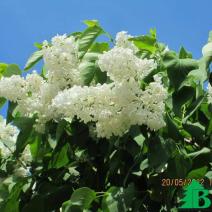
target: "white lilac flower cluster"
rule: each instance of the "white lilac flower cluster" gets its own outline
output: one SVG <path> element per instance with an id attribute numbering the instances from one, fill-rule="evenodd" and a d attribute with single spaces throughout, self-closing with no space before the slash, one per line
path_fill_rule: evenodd
<path id="1" fill-rule="evenodd" d="M 10 155 L 15 149 L 15 144 L 17 137 L 17 136 L 19 132 L 17 128 L 9 124 L 6 124 L 6 120 L 4 120 L 1 116 L 0 118 L 0 155 L 4 157 L 6 157 Z"/>
<path id="2" fill-rule="evenodd" d="M 17 137 L 19 133 L 19 132 L 18 128 L 10 124 L 6 124 L 6 120 L 1 117 L 0 118 L 0 158 L 7 158 L 12 155 L 15 150 Z M 27 166 L 32 160 L 31 152 L 30 151 L 30 147 L 27 145 L 20 157 L 19 160 L 20 162 L 16 164 L 14 171 L 15 176 L 23 177 L 29 174 L 29 170 L 28 170 Z M 24 163 L 24 167 L 22 166 Z M 21 165 L 20 163 L 21 161 Z"/>
<path id="3" fill-rule="evenodd" d="M 51 101 L 58 92 L 59 90 L 58 86 L 47 82 L 40 76 L 34 72 L 31 74 L 27 75 L 26 79 L 23 78 L 17 75 L 15 75 L 9 78 L 4 78 L 0 80 L 0 96 L 4 97 L 9 100 L 18 103 L 17 110 L 24 116 L 30 117 L 37 113 L 38 117 L 37 121 L 38 123 L 36 126 L 38 131 L 43 129 L 44 125 L 46 121 L 50 120 L 52 116 L 52 112 L 50 108 Z"/>
<path id="4" fill-rule="evenodd" d="M 139 83 L 132 78 L 127 81 L 118 82 L 102 85 L 87 87 L 74 86 L 74 87 L 61 92 L 53 99 L 53 107 L 55 107 L 55 111 L 59 112 L 61 117 L 67 117 L 72 118 L 76 115 L 79 119 L 84 121 L 85 123 L 92 122 L 96 122 L 96 128 L 97 136 L 109 138 L 113 135 L 117 136 L 121 136 L 133 125 L 139 125 L 146 124 L 149 128 L 157 130 L 166 125 L 163 119 L 164 103 L 166 96 L 166 92 L 159 82 L 152 82 L 143 92 L 139 87 Z"/>
<path id="5" fill-rule="evenodd" d="M 43 60 L 44 58 L 45 67 L 47 70 L 48 83 L 56 84 L 62 89 L 68 87 L 66 86 L 71 86 L 76 84 L 80 84 L 80 73 L 78 70 L 79 63 L 78 54 L 78 50 L 77 45 L 73 36 L 68 37 L 65 35 L 61 35 L 63 36 L 56 36 L 52 38 L 52 43 L 50 46 L 47 41 L 44 41 L 43 47 L 42 52 L 43 50 Z"/>
<path id="6" fill-rule="evenodd" d="M 128 39 L 132 38 L 134 36 L 129 35 L 126 31 L 122 31 L 118 33 L 117 32 L 116 39 L 116 47 L 120 47 L 130 49 L 134 52 L 132 53 L 134 53 L 138 52 L 138 48 L 132 43 L 134 42 L 130 42 Z"/>
<path id="7" fill-rule="evenodd" d="M 116 47 L 111 50 L 107 52 L 100 56 L 99 61 L 98 63 L 102 71 L 105 71 L 112 81 L 113 80 L 114 82 L 119 81 L 128 80 L 131 78 L 142 80 L 150 71 L 151 70 L 156 67 L 156 65 L 152 59 L 141 59 L 134 55 L 133 51 L 131 49 L 120 47 Z"/>
<path id="8" fill-rule="evenodd" d="M 116 37 L 116 45 L 111 50 L 100 55 L 97 63 L 102 71 L 106 72 L 112 83 L 99 84 L 90 86 L 83 86 L 80 77 L 77 41 L 73 37 L 61 36 L 57 36 L 52 39 L 52 45 L 45 42 L 42 49 L 43 53 L 45 67 L 47 71 L 47 81 L 35 73 L 30 74 L 24 79 L 18 76 L 14 76 L 0 80 L 0 95 L 10 100 L 18 103 L 18 111 L 25 116 L 31 116 L 36 113 L 38 117 L 36 127 L 37 131 L 42 131 L 46 122 L 52 119 L 57 120 L 64 118 L 72 119 L 76 117 L 85 123 L 95 125 L 97 137 L 104 137 L 109 138 L 113 135 L 117 136 L 121 136 L 133 125 L 140 125 L 145 124 L 153 131 L 165 126 L 163 115 L 165 109 L 164 102 L 167 95 L 165 90 L 158 77 L 143 90 L 140 87 L 140 81 L 157 66 L 153 59 L 142 59 L 136 56 L 137 48 L 133 43 L 128 40 L 131 36 L 124 32 L 119 32 Z"/>

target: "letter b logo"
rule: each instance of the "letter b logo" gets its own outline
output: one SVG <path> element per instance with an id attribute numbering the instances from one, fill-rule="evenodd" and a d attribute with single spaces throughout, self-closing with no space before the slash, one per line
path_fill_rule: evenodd
<path id="1" fill-rule="evenodd" d="M 198 181 L 194 180 L 192 180 L 191 184 L 190 184 L 184 188 L 184 198 L 180 201 L 184 203 L 179 207 L 182 208 L 187 209 L 191 208 L 202 209 L 210 207 L 211 203 L 211 200 L 208 198 L 209 192 L 206 188 L 205 190 L 204 188 Z"/>
<path id="2" fill-rule="evenodd" d="M 193 208 L 208 208 L 210 206 L 211 202 L 209 198 L 207 197 L 209 193 L 209 191 L 205 189 L 203 190 L 195 190 L 194 188 L 193 193 Z M 201 205 L 200 203 L 202 200 L 203 204 Z"/>

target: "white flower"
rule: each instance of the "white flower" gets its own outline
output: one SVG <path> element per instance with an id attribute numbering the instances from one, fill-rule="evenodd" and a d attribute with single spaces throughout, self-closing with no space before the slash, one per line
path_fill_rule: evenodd
<path id="1" fill-rule="evenodd" d="M 20 158 L 18 159 L 21 161 L 25 163 L 26 164 L 30 163 L 32 161 L 32 157 L 30 149 L 30 147 L 31 146 L 27 145 L 22 153 Z"/>
<path id="2" fill-rule="evenodd" d="M 145 91 L 140 90 L 138 82 L 131 78 L 129 81 L 117 82 L 101 85 L 87 87 L 75 86 L 69 89 L 60 92 L 52 101 L 52 107 L 55 112 L 55 116 L 62 118 L 72 118 L 76 116 L 85 123 L 92 122 L 96 123 L 96 132 L 98 137 L 104 137 L 109 138 L 114 135 L 117 136 L 121 136 L 128 131 L 131 126 L 136 124 L 140 125 L 145 124 L 151 129 L 157 130 L 166 125 L 163 119 L 163 115 L 165 108 L 164 101 L 167 95 L 166 91 L 163 87 L 160 82 L 152 82 Z"/>
<path id="3" fill-rule="evenodd" d="M 143 59 L 141 59 L 134 55 L 133 51 L 130 49 L 119 47 L 115 47 L 109 51 L 99 56 L 99 59 L 98 64 L 101 70 L 108 73 L 106 74 L 114 81 L 118 81 L 127 80 L 131 78 L 136 78 L 141 79 L 147 75 L 152 69 L 156 67 L 156 65 L 153 60 Z"/>
<path id="4" fill-rule="evenodd" d="M 0 118 L 0 155 L 3 155 L 1 156 L 6 157 L 10 155 L 15 149 L 15 144 L 19 131 L 16 127 L 11 125 L 12 124 L 6 124 L 6 120 L 4 120 L 1 116 Z"/>
<path id="5" fill-rule="evenodd" d="M 14 170 L 14 175 L 17 177 L 26 177 L 31 175 L 29 168 L 19 167 Z"/>
<path id="6" fill-rule="evenodd" d="M 35 72 L 37 71 L 33 71 L 32 74 L 27 74 L 26 79 L 27 88 L 28 92 L 35 93 L 35 92 L 39 92 L 40 88 L 45 82 L 43 78 L 39 75 Z"/>
<path id="7" fill-rule="evenodd" d="M 19 133 L 19 132 L 18 128 L 10 124 L 6 124 L 6 120 L 1 117 L 0 118 L 0 157 L 7 157 L 11 155 L 12 155 L 15 150 L 17 137 Z M 31 162 L 32 160 L 32 158 L 29 145 L 27 145 L 22 153 L 20 158 L 19 158 L 22 162 L 26 164 Z M 21 170 L 23 169 L 18 169 L 18 173 Z"/>
<path id="8" fill-rule="evenodd" d="M 7 77 L 2 78 L 0 81 L 0 96 L 10 100 L 11 101 L 16 102 L 17 100 L 25 98 L 27 93 L 27 89 L 25 80 L 18 75 L 14 75 L 12 76 L 7 78 Z"/>
<path id="9" fill-rule="evenodd" d="M 65 35 L 59 36 L 59 35 L 52 38 L 52 45 L 47 45 L 46 42 L 42 49 L 43 53 L 43 57 L 46 69 L 47 69 L 47 73 L 48 81 L 51 83 L 58 84 L 60 88 L 64 88 L 68 85 L 80 84 L 80 73 L 78 69 L 79 62 L 78 55 L 78 49 L 77 45 L 73 36 L 68 37 Z"/>
<path id="10" fill-rule="evenodd" d="M 127 48 L 132 50 L 135 54 L 138 50 L 138 49 L 131 40 L 130 42 L 129 39 L 132 38 L 132 36 L 128 34 L 127 33 L 126 31 L 122 31 L 118 33 L 117 32 L 116 39 L 116 43 L 115 43 L 117 47 Z"/>

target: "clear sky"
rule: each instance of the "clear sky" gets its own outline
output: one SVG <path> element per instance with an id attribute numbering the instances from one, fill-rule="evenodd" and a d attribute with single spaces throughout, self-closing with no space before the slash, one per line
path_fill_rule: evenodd
<path id="1" fill-rule="evenodd" d="M 169 48 L 176 50 L 182 45 L 187 49 L 192 52 L 195 58 L 201 57 L 201 49 L 207 40 L 209 30 L 212 30 L 212 0 L 133 0 L 49 0 L 0 0 L 0 62 L 11 63 L 17 63 L 22 69 L 28 57 L 35 49 L 32 44 L 35 42 L 41 42 L 46 39 L 50 39 L 53 35 L 68 33 L 81 30 L 84 28 L 82 21 L 86 19 L 98 19 L 105 30 L 113 35 L 117 32 L 123 30 L 127 30 L 130 34 L 135 35 L 143 34 L 148 32 L 150 28 L 156 28 L 159 40 L 168 44 Z M 1 114 L 5 113 L 4 109 Z"/>

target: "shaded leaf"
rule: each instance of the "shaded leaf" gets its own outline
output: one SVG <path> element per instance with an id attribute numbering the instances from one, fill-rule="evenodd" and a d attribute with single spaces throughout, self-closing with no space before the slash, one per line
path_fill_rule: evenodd
<path id="1" fill-rule="evenodd" d="M 92 189 L 85 187 L 81 188 L 80 188 L 76 190 L 75 190 L 71 196 L 71 204 L 73 205 L 77 205 L 81 207 L 81 209 L 88 209 L 96 197 L 96 193 Z"/>
<path id="2" fill-rule="evenodd" d="M 176 147 L 175 143 L 171 140 L 164 140 L 163 138 L 159 137 L 155 137 L 155 138 L 150 140 L 149 143 L 149 150 L 147 156 L 148 156 L 148 160 L 150 167 L 155 168 L 160 168 L 160 167 L 165 165 L 165 164 L 173 155 L 176 149 Z M 160 161 L 159 159 L 160 157 Z"/>
<path id="3" fill-rule="evenodd" d="M 206 166 L 196 169 L 193 170 L 189 172 L 187 178 L 192 179 L 200 179 L 204 177 L 207 171 L 208 167 Z"/>
<path id="4" fill-rule="evenodd" d="M 32 133 L 34 123 L 35 119 L 31 118 L 22 117 L 18 117 L 13 121 L 14 125 L 18 127 L 20 131 L 17 138 L 16 145 L 15 155 L 18 156 L 24 149 L 29 142 L 30 141 L 30 137 Z"/>
<path id="5" fill-rule="evenodd" d="M 68 152 L 69 148 L 69 144 L 65 144 L 65 145 L 54 154 L 53 153 L 53 158 L 49 168 L 60 168 L 68 164 L 69 162 Z"/>

